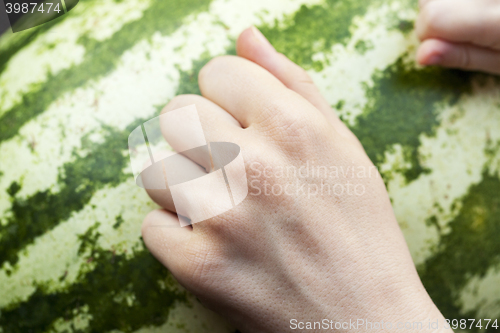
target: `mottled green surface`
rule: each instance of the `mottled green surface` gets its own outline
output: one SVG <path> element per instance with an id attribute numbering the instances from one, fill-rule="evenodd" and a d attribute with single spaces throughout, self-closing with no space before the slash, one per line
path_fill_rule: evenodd
<path id="1" fill-rule="evenodd" d="M 384 152 L 397 143 L 404 147 L 406 159 L 411 163 L 411 168 L 403 171 L 408 181 L 414 180 L 423 172 L 427 172 L 420 163 L 417 150 L 420 144 L 419 136 L 423 134 L 431 137 L 435 128 L 439 123 L 436 108 L 443 103 L 454 104 L 463 93 L 471 92 L 471 74 L 466 72 L 436 68 L 415 69 L 413 64 L 405 64 L 403 56 L 382 72 L 377 72 L 373 78 L 374 86 L 367 89 L 367 96 L 369 100 L 362 115 L 357 118 L 357 123 L 352 129 L 354 133 L 360 140 L 372 161 L 378 165 L 383 162 Z"/>
<path id="2" fill-rule="evenodd" d="M 0 51 L 0 76 L 4 70 L 9 60 L 19 51 L 27 46 L 37 37 L 48 31 L 54 26 L 61 23 L 64 19 L 68 17 L 66 14 L 60 17 L 38 27 L 33 29 L 28 30 L 17 36 L 7 49 Z"/>
<path id="3" fill-rule="evenodd" d="M 125 222 L 121 214 L 106 220 L 95 220 L 87 231 L 79 236 L 79 255 L 87 261 L 81 268 L 77 280 L 67 287 L 53 291 L 48 284 L 35 285 L 36 291 L 27 298 L 1 309 L 0 324 L 4 332 L 44 332 L 50 329 L 58 318 L 70 319 L 80 314 L 92 317 L 84 332 L 105 332 L 113 329 L 130 332 L 149 325 L 162 326 L 176 302 L 187 302 L 187 294 L 178 289 L 166 270 L 139 244 L 132 254 L 99 248 L 97 244 L 101 236 L 97 230 L 100 225 L 107 224 L 118 230 Z M 370 158 L 379 166 L 384 162 L 384 154 L 398 144 L 403 147 L 405 159 L 411 166 L 399 171 L 409 184 L 434 171 L 424 167 L 419 152 L 422 136 L 433 137 L 441 124 L 440 113 L 443 107 L 456 104 L 462 97 L 470 95 L 476 74 L 433 68 L 416 68 L 406 53 L 388 67 L 375 72 L 371 81 L 364 84 L 368 101 L 352 128 L 363 144 Z M 0 224 L 0 265 L 10 263 L 14 272 L 19 268 L 16 264 L 22 251 L 37 239 L 85 207 L 97 190 L 115 186 L 130 177 L 124 170 L 128 162 L 126 152 L 128 133 L 151 115 L 144 115 L 143 119 L 136 120 L 123 130 L 104 125 L 101 130 L 103 141 L 95 143 L 86 136 L 82 137 L 82 147 L 59 171 L 57 191 L 49 189 L 24 197 L 18 196 L 24 185 L 22 181 L 13 180 L 7 190 L 12 204 L 11 214 Z M 497 174 L 484 171 L 481 182 L 470 186 L 467 194 L 455 202 L 460 211 L 449 224 L 449 231 L 443 232 L 435 216 L 426 222 L 440 231 L 440 242 L 430 257 L 418 267 L 423 281 L 435 302 L 447 317 L 456 319 L 474 317 L 476 312 L 462 313 L 459 295 L 471 277 L 481 277 L 492 267 L 500 263 L 500 181 Z M 6 112 L 0 119 L 0 142 L 14 138 L 25 123 L 43 112 L 64 93 L 72 91 L 104 76 L 114 69 L 120 56 L 140 40 L 149 38 L 157 31 L 166 36 L 178 28 L 186 15 L 207 9 L 208 1 L 162 1 L 154 2 L 141 18 L 126 24 L 108 40 L 99 42 L 87 36 L 78 41 L 87 48 L 84 61 L 32 87 L 31 91 L 23 96 L 22 102 Z M 358 0 L 327 0 L 324 4 L 305 6 L 278 22 L 263 24 L 259 27 L 277 49 L 305 68 L 319 71 L 328 66 L 328 62 L 313 60 L 313 55 L 319 52 L 331 54 L 333 45 L 338 44 L 345 46 L 351 37 L 353 17 L 365 15 L 369 5 L 377 7 L 377 3 Z M 180 80 L 177 93 L 200 93 L 197 83 L 198 72 L 211 56 L 205 54 L 193 63 L 190 70 L 180 70 Z M 52 25 L 43 25 L 11 45 L 8 51 L 0 54 L 0 76 L 9 58 Z M 413 31 L 413 21 L 405 19 L 394 19 L 390 26 L 408 36 Z M 369 40 L 356 43 L 355 48 L 362 55 L 374 48 Z M 343 99 L 336 103 L 335 108 L 343 111 L 347 102 Z M 489 154 L 494 158 L 500 152 L 492 148 Z M 234 45 L 225 52 L 234 55 Z"/>
<path id="4" fill-rule="evenodd" d="M 82 242 L 79 253 L 88 258 L 87 267 L 83 267 L 76 282 L 63 291 L 53 292 L 43 285 L 36 286 L 36 291 L 26 300 L 1 310 L 0 325 L 4 332 L 44 332 L 51 328 L 57 318 L 72 318 L 82 313 L 92 318 L 85 332 L 103 332 L 115 329 L 125 332 L 131 332 L 147 325 L 161 325 L 167 320 L 171 307 L 177 303 L 186 301 L 186 293 L 170 286 L 169 273 L 145 248 L 137 249 L 134 254 L 117 253 L 95 247 L 95 241 L 101 235 L 93 233 L 92 228 L 80 238 Z M 116 185 L 131 176 L 122 172 L 129 160 L 124 153 L 127 149 L 127 138 L 133 128 L 149 117 L 136 121 L 123 131 L 118 131 L 112 128 L 103 128 L 105 142 L 93 143 L 86 137 L 82 138 L 82 149 L 88 152 L 83 157 L 75 153 L 74 160 L 64 165 L 59 174 L 59 192 L 53 193 L 49 190 L 37 193 L 27 198 L 19 199 L 15 196 L 22 185 L 14 182 L 9 189 L 13 202 L 12 214 L 0 227 L 0 266 L 7 261 L 15 267 L 20 251 L 37 237 L 48 231 L 84 207 L 96 191 L 106 186 Z M 86 47 L 87 54 L 83 63 L 65 70 L 33 88 L 32 92 L 24 95 L 22 103 L 15 106 L 0 118 L 0 141 L 9 139 L 29 120 L 43 111 L 62 94 L 81 86 L 104 75 L 114 68 L 120 55 L 143 38 L 148 38 L 156 31 L 167 34 L 178 28 L 183 18 L 188 14 L 205 9 L 209 1 L 193 0 L 173 5 L 173 1 L 158 1 L 145 12 L 143 17 L 124 26 L 109 40 L 99 42 L 83 37 L 80 42 Z M 3 69 L 8 59 L 35 37 L 46 25 L 33 29 L 33 37 L 27 37 L 12 46 L 9 53 L 2 53 L 0 69 Z M 132 303 L 123 300 L 117 303 L 117 296 L 124 293 L 134 297 Z M 118 217 L 114 226 L 118 229 L 120 222 Z"/>
<path id="5" fill-rule="evenodd" d="M 319 51 L 330 52 L 332 46 L 337 43 L 345 43 L 350 35 L 350 29 L 352 20 L 355 16 L 364 14 L 368 7 L 369 3 L 359 0 L 327 0 L 324 5 L 309 6 L 302 6 L 298 12 L 287 18 L 284 25 L 276 23 L 272 26 L 264 26 L 258 27 L 275 47 L 278 51 L 287 55 L 290 59 L 308 69 L 313 68 L 320 71 L 324 65 L 323 63 L 312 59 L 313 54 Z M 371 1 L 371 6 L 376 2 Z"/>
<path id="6" fill-rule="evenodd" d="M 439 247 L 436 252 L 419 270 L 424 285 L 435 302 L 446 318 L 477 318 L 477 314 L 473 310 L 469 313 L 461 313 L 460 308 L 459 293 L 471 277 L 475 276 L 484 277 L 489 268 L 500 263 L 500 181 L 498 174 L 492 175 L 485 172 L 480 183 L 471 187 L 461 202 L 462 207 L 459 214 L 450 224 L 451 232 L 442 236 Z M 486 332 L 498 331 L 491 327 Z"/>
<path id="7" fill-rule="evenodd" d="M 190 14 L 207 8 L 209 0 L 184 0 L 180 2 L 163 0 L 154 2 L 152 6 L 145 11 L 142 18 L 127 24 L 113 35 L 110 39 L 100 42 L 90 38 L 82 37 L 80 43 L 88 50 L 83 63 L 62 71 L 54 76 L 50 76 L 46 82 L 34 86 L 31 92 L 23 96 L 22 102 L 13 107 L 0 117 L 0 142 L 13 137 L 25 123 L 45 110 L 48 106 L 64 93 L 86 85 L 89 81 L 97 79 L 105 75 L 115 68 L 120 55 L 142 39 L 148 39 L 157 31 L 163 34 L 170 33 L 180 26 L 183 18 Z"/>
<path id="8" fill-rule="evenodd" d="M 11 217 L 7 219 L 6 224 L 0 226 L 0 266 L 7 260 L 12 265 L 16 263 L 18 258 L 18 251 L 34 241 L 36 237 L 48 231 L 62 221 L 68 219 L 71 214 L 80 210 L 88 203 L 95 192 L 105 186 L 113 186 L 125 180 L 129 176 L 122 173 L 128 162 L 128 158 L 121 152 L 127 149 L 127 140 L 130 130 L 118 132 L 112 129 L 108 129 L 109 133 L 105 136 L 107 140 L 101 144 L 93 143 L 83 137 L 83 149 L 89 149 L 90 153 L 82 157 L 75 154 L 75 160 L 65 165 L 60 172 L 58 181 L 60 190 L 55 194 L 48 190 L 37 193 L 27 198 L 20 199 L 16 198 L 15 194 L 19 188 L 19 184 L 14 182 L 11 186 L 11 192 L 13 203 Z"/>
<path id="9" fill-rule="evenodd" d="M 83 267 L 76 282 L 64 290 L 53 292 L 43 285 L 37 286 L 37 290 L 28 299 L 3 310 L 0 319 L 0 326 L 7 332 L 44 332 L 51 327 L 55 319 L 61 317 L 69 319 L 81 313 L 92 316 L 87 332 L 103 332 L 114 329 L 118 329 L 124 332 L 131 332 L 146 325 L 162 325 L 167 318 L 172 305 L 186 301 L 186 294 L 172 287 L 159 281 L 168 281 L 169 273 L 143 246 L 131 254 L 106 250 L 96 247 L 96 241 L 101 235 L 95 230 L 101 222 L 97 221 L 88 231 L 79 237 L 81 243 L 78 254 L 87 258 L 87 267 Z M 6 226 L 0 226 L 0 259 L 15 264 L 20 250 L 30 243 L 38 236 L 46 232 L 74 213 L 82 209 L 96 191 L 104 186 L 114 186 L 132 175 L 121 172 L 130 159 L 122 152 L 127 149 L 127 138 L 131 131 L 140 124 L 154 115 L 136 121 L 124 130 L 119 132 L 110 128 L 104 129 L 107 133 L 103 144 L 92 143 L 87 137 L 82 138 L 83 146 L 88 152 L 84 157 L 76 156 L 74 161 L 64 166 L 59 179 L 60 191 L 54 194 L 49 191 L 39 192 L 25 200 L 16 200 L 15 195 L 20 188 L 16 182 L 11 185 L 10 192 L 13 196 L 13 215 Z M 116 297 L 123 293 L 133 295 L 133 304 L 116 302 Z M 117 215 L 113 227 L 117 229 L 123 221 Z M 64 281 L 65 275 L 59 278 Z"/>
<path id="10" fill-rule="evenodd" d="M 166 281 L 170 273 L 146 250 L 137 250 L 131 259 L 127 259 L 126 254 L 94 248 L 95 240 L 99 235 L 90 231 L 82 236 L 82 249 L 87 258 L 87 265 L 91 267 L 88 271 L 80 274 L 77 281 L 64 291 L 55 293 L 46 291 L 43 285 L 37 287 L 36 291 L 28 300 L 3 310 L 0 319 L 0 326 L 7 332 L 44 332 L 52 326 L 53 321 L 60 317 L 69 319 L 80 314 L 91 317 L 89 325 L 83 332 L 104 332 L 115 329 L 125 332 L 131 332 L 146 325 L 162 325 L 167 318 L 171 307 L 177 302 L 186 301 L 186 293 L 166 286 L 159 281 Z M 120 294 L 133 295 L 132 298 L 120 298 Z M 72 332 L 81 332 L 75 328 Z"/>

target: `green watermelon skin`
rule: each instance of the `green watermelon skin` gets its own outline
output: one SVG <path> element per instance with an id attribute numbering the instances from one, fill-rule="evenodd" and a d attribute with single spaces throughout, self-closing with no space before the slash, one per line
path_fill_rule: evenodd
<path id="1" fill-rule="evenodd" d="M 141 189 L 135 186 L 128 163 L 127 138 L 132 128 L 155 115 L 175 94 L 198 93 L 197 73 L 212 56 L 234 53 L 234 41 L 241 29 L 255 24 L 280 51 L 308 70 L 333 108 L 358 137 L 384 177 L 398 219 L 423 282 L 437 306 L 448 319 L 500 319 L 500 177 L 500 82 L 489 75 L 415 66 L 414 57 L 418 42 L 412 27 L 418 11 L 414 1 L 309 0 L 279 1 L 166 0 L 94 1 L 81 1 L 69 14 L 38 27 L 14 34 L 8 33 L 0 37 L 0 332 L 235 332 L 223 319 L 203 308 L 146 250 L 140 237 L 140 223 L 147 212 L 155 208 Z"/>

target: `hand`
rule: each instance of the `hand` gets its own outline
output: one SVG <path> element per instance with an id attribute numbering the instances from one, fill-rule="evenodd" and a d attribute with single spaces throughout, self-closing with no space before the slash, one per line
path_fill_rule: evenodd
<path id="1" fill-rule="evenodd" d="M 395 217 L 383 182 L 357 139 L 336 116 L 304 70 L 277 52 L 258 30 L 251 28 L 243 32 L 237 42 L 237 56 L 222 56 L 212 60 L 200 71 L 199 84 L 203 96 L 185 95 L 174 98 L 166 107 L 165 112 L 195 103 L 208 141 L 234 142 L 241 147 L 246 166 L 249 194 L 243 202 L 231 210 L 205 221 L 181 228 L 158 228 L 157 225 L 174 226 L 179 225 L 169 193 L 158 191 L 148 191 L 153 199 L 166 209 L 153 211 L 145 219 L 142 230 L 144 241 L 153 254 L 169 269 L 179 282 L 198 297 L 204 305 L 224 315 L 243 332 L 289 332 L 295 319 L 297 328 L 302 328 L 298 322 L 329 320 L 344 321 L 361 319 L 373 322 L 422 322 L 426 332 L 429 319 L 443 324 L 444 320 L 422 286 Z M 167 140 L 175 147 L 178 143 L 167 136 Z"/>
<path id="2" fill-rule="evenodd" d="M 417 21 L 416 28 L 419 37 L 422 42 L 417 55 L 417 61 L 423 65 L 437 65 L 468 70 L 477 70 L 496 74 L 500 74 L 500 24 L 500 2 L 496 0 L 420 0 L 420 14 Z"/>

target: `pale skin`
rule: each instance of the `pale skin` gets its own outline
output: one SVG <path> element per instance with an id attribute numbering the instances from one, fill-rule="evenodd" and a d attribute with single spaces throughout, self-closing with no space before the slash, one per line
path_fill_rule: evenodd
<path id="1" fill-rule="evenodd" d="M 291 332 L 290 320 L 319 321 L 326 318 L 337 321 L 364 319 L 373 322 L 422 322 L 424 328 L 407 330 L 423 332 L 452 331 L 443 329 L 444 319 L 422 285 L 395 217 L 384 183 L 378 175 L 362 176 L 349 174 L 320 178 L 292 176 L 280 177 L 266 177 L 259 170 L 289 166 L 298 169 L 309 161 L 319 166 L 358 167 L 368 170 L 375 168 L 357 139 L 335 114 L 305 71 L 276 51 L 258 30 L 251 27 L 242 33 L 237 42 L 237 56 L 222 56 L 211 60 L 200 72 L 199 83 L 202 96 L 186 95 L 176 97 L 165 107 L 164 113 L 195 103 L 208 141 L 234 142 L 241 147 L 249 182 L 255 179 L 277 185 L 298 184 L 308 186 L 320 183 L 363 186 L 364 194 L 320 195 L 308 197 L 299 192 L 288 195 L 248 195 L 243 202 L 231 210 L 190 227 L 174 228 L 179 224 L 171 198 L 166 191 L 149 191 L 150 195 L 163 209 L 153 211 L 144 220 L 142 232 L 145 243 L 158 260 L 168 268 L 175 278 L 207 307 L 223 315 L 243 332 Z M 428 321 L 439 321 L 439 329 L 428 328 Z"/>
<path id="2" fill-rule="evenodd" d="M 495 74 L 500 74 L 500 2 L 496 0 L 420 0 L 420 12 L 416 26 L 417 33 L 422 43 L 418 51 L 417 60 L 421 65 L 438 65 L 446 67 L 479 71 Z"/>

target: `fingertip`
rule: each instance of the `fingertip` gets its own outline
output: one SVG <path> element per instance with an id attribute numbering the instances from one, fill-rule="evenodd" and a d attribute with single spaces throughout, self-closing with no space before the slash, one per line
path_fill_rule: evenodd
<path id="1" fill-rule="evenodd" d="M 237 55 L 257 63 L 261 63 L 263 61 L 267 58 L 271 56 L 276 52 L 273 46 L 267 39 L 258 29 L 252 26 L 243 31 L 238 38 L 236 45 Z"/>
<path id="2" fill-rule="evenodd" d="M 438 40 L 433 40 L 422 44 L 417 56 L 417 60 L 424 65 L 438 65 L 450 68 L 458 68 L 464 70 L 477 70 L 496 74 L 500 73 L 500 65 L 498 61 L 500 58 L 500 52 L 486 48 L 476 46 L 467 44 L 454 43 Z"/>
<path id="3" fill-rule="evenodd" d="M 269 51 L 272 51 L 276 50 L 274 48 L 267 38 L 263 35 L 261 31 L 254 26 L 251 26 L 249 30 L 250 30 L 251 33 L 254 40 L 260 45 Z"/>
<path id="4" fill-rule="evenodd" d="M 449 48 L 449 43 L 443 41 L 431 39 L 423 42 L 419 48 L 417 52 L 417 62 L 421 65 L 428 66 L 441 64 L 447 51 Z"/>
<path id="5" fill-rule="evenodd" d="M 251 27 L 248 27 L 240 33 L 236 43 L 236 52 L 238 56 L 243 56 L 248 53 L 249 49 L 250 51 L 252 47 L 252 34 Z"/>

